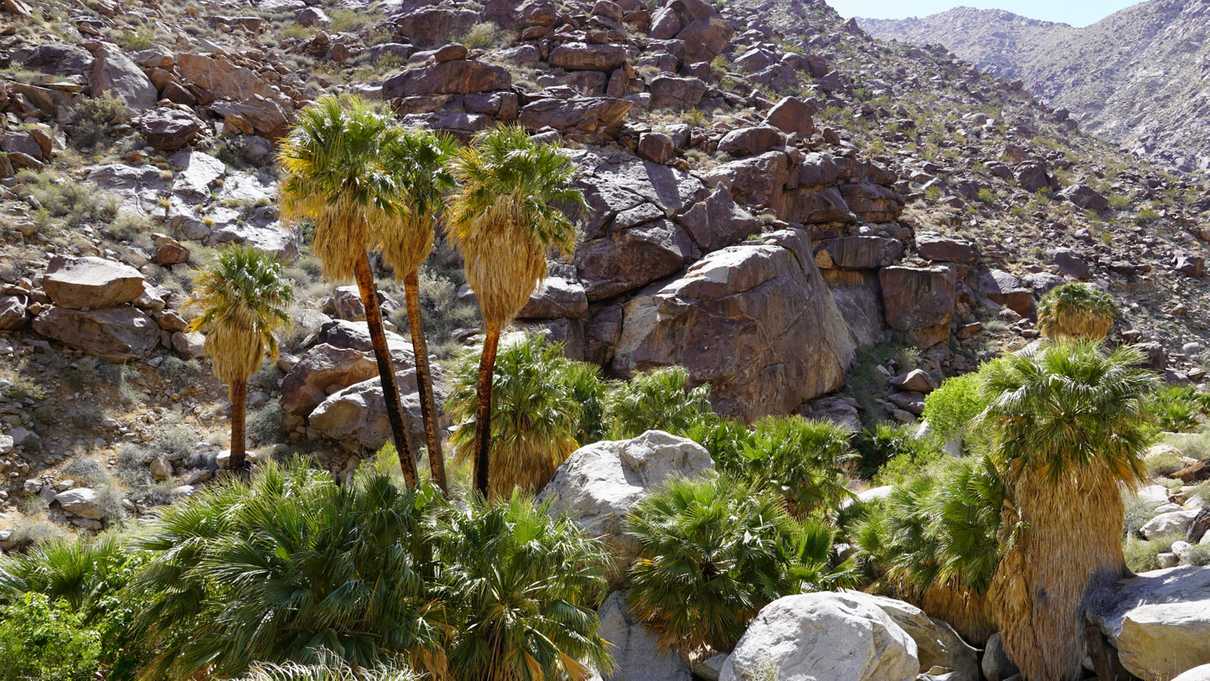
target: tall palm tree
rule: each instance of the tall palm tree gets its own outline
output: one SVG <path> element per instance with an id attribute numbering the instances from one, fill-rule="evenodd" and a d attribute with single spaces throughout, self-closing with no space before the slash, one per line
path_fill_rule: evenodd
<path id="1" fill-rule="evenodd" d="M 310 220 L 315 226 L 313 249 L 322 262 L 325 277 L 340 280 L 355 278 L 364 307 L 394 442 L 405 481 L 415 487 L 417 477 L 414 452 L 405 423 L 393 364 L 387 346 L 378 297 L 368 250 L 380 241 L 382 230 L 400 215 L 398 183 L 384 163 L 384 151 L 397 145 L 401 129 L 358 97 L 347 96 L 327 96 L 302 111 L 294 128 L 278 154 L 284 176 L 279 189 L 283 219 L 290 221 Z"/>
<path id="2" fill-rule="evenodd" d="M 1005 649 L 1029 680 L 1063 681 L 1077 678 L 1086 649 L 1083 621 L 1086 597 L 1094 588 L 1127 574 L 1123 553 L 1124 511 L 1120 487 L 1135 485 L 1146 477 L 1141 455 L 1150 442 L 1144 399 L 1155 389 L 1156 377 L 1139 367 L 1143 356 L 1135 348 L 1122 348 L 1106 354 L 1092 341 L 1062 342 L 1019 356 L 1010 355 L 983 368 L 984 388 L 991 400 L 985 416 L 996 433 L 995 455 L 1006 493 L 999 533 L 1002 556 L 989 585 L 988 600 L 1002 636 Z"/>
<path id="3" fill-rule="evenodd" d="M 1111 330 L 1118 314 L 1117 307 L 1108 293 L 1087 284 L 1073 282 L 1058 286 L 1045 294 L 1039 304 L 1037 326 L 1042 335 L 1053 340 L 1073 339 L 1103 340 Z"/>
<path id="4" fill-rule="evenodd" d="M 205 333 L 204 349 L 211 359 L 215 375 L 229 386 L 232 407 L 229 468 L 236 471 L 246 469 L 245 415 L 246 407 L 246 384 L 249 377 L 258 370 L 265 356 L 276 357 L 278 347 L 274 333 L 290 324 L 288 308 L 292 298 L 292 290 L 280 263 L 270 255 L 247 246 L 233 246 L 224 250 L 212 266 L 200 275 L 196 292 L 189 303 L 201 308 L 201 314 L 191 322 L 189 329 Z"/>
<path id="5" fill-rule="evenodd" d="M 434 241 L 434 225 L 445 195 L 454 187 L 454 181 L 446 167 L 455 150 L 455 142 L 449 137 L 422 130 L 403 130 L 385 154 L 385 166 L 395 177 L 403 209 L 396 218 L 385 223 L 380 236 L 380 244 L 384 259 L 403 282 L 409 328 L 414 350 L 416 371 L 432 480 L 444 491 L 448 492 L 438 419 L 433 396 L 432 378 L 420 307 L 419 270 L 432 250 Z"/>
<path id="6" fill-rule="evenodd" d="M 475 488 L 485 496 L 488 491 L 491 437 L 492 378 L 500 334 L 515 317 L 546 272 L 546 254 L 552 247 L 568 253 L 574 248 L 575 228 L 563 208 L 578 208 L 585 203 L 582 194 L 571 185 L 575 166 L 553 146 L 536 143 L 521 127 L 503 126 L 479 133 L 471 145 L 462 150 L 453 164 L 453 173 L 461 186 L 448 211 L 449 235 L 463 258 L 467 279 L 478 299 L 485 325 L 485 336 L 478 375 L 476 425 Z"/>

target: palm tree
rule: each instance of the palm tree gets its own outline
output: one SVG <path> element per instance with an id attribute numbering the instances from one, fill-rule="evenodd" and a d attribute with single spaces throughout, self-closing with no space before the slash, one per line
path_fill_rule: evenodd
<path id="1" fill-rule="evenodd" d="M 253 663 L 312 665 L 335 659 L 365 669 L 384 663 L 407 663 L 440 677 L 446 671 L 441 646 L 447 629 L 433 562 L 433 526 L 446 509 L 434 486 L 401 491 L 387 476 L 361 472 L 348 484 L 340 485 L 328 474 L 296 461 L 283 465 L 268 463 L 249 480 L 234 478 L 169 508 L 137 543 L 150 557 L 132 585 L 132 597 L 142 605 L 134 624 L 148 650 L 156 651 L 145 667 L 146 678 L 188 678 L 204 670 L 221 679 L 244 674 Z"/>
<path id="2" fill-rule="evenodd" d="M 280 264 L 271 256 L 251 247 L 233 246 L 224 250 L 212 266 L 200 275 L 195 292 L 189 303 L 201 309 L 201 314 L 190 323 L 190 330 L 205 333 L 204 349 L 211 359 L 214 374 L 228 385 L 232 406 L 229 468 L 238 471 L 247 467 L 245 433 L 246 385 L 249 377 L 258 370 L 265 356 L 276 357 L 278 348 L 275 332 L 291 323 L 288 310 L 292 297 L 291 287 Z"/>
<path id="3" fill-rule="evenodd" d="M 605 594 L 606 551 L 599 541 L 588 537 L 567 518 L 551 519 L 546 509 L 517 494 L 497 505 L 476 498 L 466 510 L 456 511 L 439 529 L 438 552 L 444 564 L 448 600 L 460 616 L 453 640 L 446 648 L 453 680 L 460 681 L 519 681 L 523 679 L 565 679 L 579 681 L 595 678 L 591 667 L 608 677 L 612 665 L 607 643 L 600 634 L 596 608 Z"/>
<path id="4" fill-rule="evenodd" d="M 733 473 L 751 479 L 762 487 L 779 490 L 796 516 L 805 517 L 816 512 L 831 514 L 843 499 L 851 497 L 843 467 L 858 457 L 850 445 L 851 432 L 832 422 L 806 419 L 800 416 L 765 417 L 755 424 L 750 442 L 743 449 L 740 464 Z"/>
<path id="5" fill-rule="evenodd" d="M 708 480 L 675 480 L 637 504 L 627 519 L 627 532 L 640 546 L 638 558 L 630 569 L 628 598 L 632 611 L 658 634 L 660 646 L 688 654 L 711 648 L 716 651 L 731 650 L 761 607 L 784 595 L 849 585 L 847 571 L 830 566 L 833 531 L 815 519 L 800 523 L 788 513 L 779 494 L 740 481 L 722 477 Z"/>
<path id="6" fill-rule="evenodd" d="M 280 149 L 279 159 L 284 175 L 279 190 L 284 221 L 313 221 L 315 228 L 313 250 L 322 261 L 325 277 L 340 280 L 355 279 L 364 308 L 394 442 L 406 482 L 415 487 L 417 477 L 414 451 L 404 419 L 396 378 L 388 348 L 368 249 L 380 242 L 383 231 L 403 214 L 397 179 L 385 165 L 385 151 L 397 146 L 400 129 L 358 97 L 330 95 L 301 111 L 297 124 Z"/>
<path id="7" fill-rule="evenodd" d="M 432 251 L 434 240 L 434 225 L 445 195 L 454 187 L 454 181 L 446 167 L 455 150 L 455 142 L 449 137 L 422 130 L 405 130 L 400 132 L 394 145 L 386 149 L 384 161 L 389 172 L 394 175 L 403 209 L 396 218 L 385 223 L 380 235 L 383 258 L 403 281 L 408 322 L 415 356 L 415 365 L 432 479 L 443 491 L 448 491 L 438 418 L 434 401 L 432 379 L 420 305 L 419 269 Z"/>
<path id="8" fill-rule="evenodd" d="M 691 388 L 687 370 L 679 366 L 668 366 L 636 374 L 628 381 L 617 386 L 607 397 L 606 409 L 610 423 L 610 436 L 619 439 L 635 437 L 648 430 L 662 430 L 677 435 L 687 434 L 700 422 L 714 420 L 715 415 L 710 403 L 708 383 Z"/>
<path id="9" fill-rule="evenodd" d="M 985 416 L 995 433 L 995 455 L 1006 494 L 1000 529 L 1001 558 L 989 585 L 988 598 L 1007 652 L 1028 679 L 1063 681 L 1077 678 L 1086 649 L 1084 621 L 1085 598 L 1096 587 L 1112 582 L 1127 573 L 1123 554 L 1124 512 L 1120 487 L 1134 485 L 1146 478 L 1141 456 L 1150 441 L 1144 401 L 1156 386 L 1155 376 L 1140 368 L 1142 353 L 1127 346 L 1106 355 L 1094 341 L 1061 342 L 1018 356 L 1008 356 L 983 368 L 985 392 L 991 400 Z"/>
<path id="10" fill-rule="evenodd" d="M 461 185 L 447 213 L 450 239 L 463 257 L 467 280 L 477 296 L 486 328 L 477 384 L 475 487 L 482 495 L 488 494 L 491 436 L 492 378 L 500 335 L 504 327 L 514 319 L 546 272 L 546 254 L 552 247 L 568 253 L 574 248 L 575 228 L 563 209 L 584 206 L 583 194 L 571 185 L 575 166 L 553 146 L 536 143 L 521 127 L 503 126 L 479 133 L 471 145 L 462 150 L 453 164 L 453 174 Z"/>
<path id="11" fill-rule="evenodd" d="M 492 440 L 494 444 L 493 471 L 488 490 L 488 499 L 508 499 L 516 488 L 529 495 L 538 492 L 553 476 L 557 468 L 579 445 L 576 438 L 584 411 L 584 397 L 576 392 L 584 384 L 579 363 L 565 358 L 562 344 L 547 342 L 543 336 L 534 334 L 507 347 L 499 353 L 493 377 Z M 459 368 L 448 404 L 449 413 L 458 424 L 450 440 L 458 457 L 465 460 L 476 454 L 475 424 L 477 371 L 473 356 L 468 356 Z"/>
<path id="12" fill-rule="evenodd" d="M 1118 315 L 1117 307 L 1111 297 L 1105 292 L 1087 284 L 1073 282 L 1058 286 L 1045 294 L 1039 304 L 1037 320 L 1038 329 L 1042 335 L 1052 340 L 1075 339 L 1103 340 L 1112 328 Z"/>

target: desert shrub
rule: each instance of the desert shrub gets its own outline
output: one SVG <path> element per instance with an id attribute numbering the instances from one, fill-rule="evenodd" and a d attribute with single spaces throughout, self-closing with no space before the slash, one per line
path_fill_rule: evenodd
<path id="1" fill-rule="evenodd" d="M 118 37 L 117 41 L 119 45 L 128 51 L 136 51 L 148 49 L 153 45 L 155 37 L 155 32 L 152 26 L 145 24 L 122 32 Z"/>
<path id="2" fill-rule="evenodd" d="M 253 443 L 259 445 L 285 441 L 286 435 L 283 427 L 284 413 L 280 403 L 272 399 L 264 405 L 250 412 L 247 419 L 247 433 Z"/>
<path id="3" fill-rule="evenodd" d="M 1164 450 L 1146 456 L 1144 460 L 1148 475 L 1153 478 L 1163 477 L 1167 477 L 1184 467 L 1183 458 L 1179 452 L 1170 450 Z"/>
<path id="4" fill-rule="evenodd" d="M 708 648 L 730 651 L 760 608 L 783 595 L 809 590 L 828 589 L 846 583 L 847 574 L 830 566 L 832 533 L 825 525 L 812 521 L 800 523 L 786 511 L 780 495 L 722 477 L 703 481 L 676 480 L 638 504 L 627 518 L 627 532 L 640 544 L 639 556 L 630 569 L 628 597 L 632 612 L 656 632 L 662 647 L 688 653 Z"/>
<path id="5" fill-rule="evenodd" d="M 488 21 L 475 23 L 460 40 L 463 45 L 469 49 L 485 49 L 497 46 L 502 42 L 502 32 L 495 22 Z"/>
<path id="6" fill-rule="evenodd" d="M 914 462 L 922 465 L 938 457 L 939 450 L 935 440 L 915 437 L 915 427 L 905 424 L 880 423 L 871 429 L 867 429 L 857 434 L 852 443 L 860 456 L 858 470 L 861 477 L 874 480 L 879 484 L 892 484 L 897 479 L 895 473 L 899 466 Z M 887 463 L 893 460 L 899 461 L 898 466 L 880 475 Z"/>
<path id="7" fill-rule="evenodd" d="M 606 405 L 610 436 L 616 439 L 633 438 L 648 430 L 660 430 L 679 435 L 685 434 L 698 422 L 715 417 L 709 401 L 709 386 L 705 384 L 690 388 L 688 371 L 678 366 L 671 366 L 637 374 L 629 381 L 618 384 L 608 395 Z"/>
<path id="8" fill-rule="evenodd" d="M 564 356 L 562 344 L 549 342 L 542 335 L 532 335 L 499 351 L 493 376 L 492 423 L 492 465 L 489 497 L 508 498 L 515 487 L 534 494 L 551 478 L 559 465 L 579 446 L 576 435 L 580 432 L 585 405 L 581 401 L 584 392 L 600 392 L 604 389 L 588 387 L 595 376 L 575 367 L 575 363 Z M 456 425 L 450 441 L 457 457 L 471 460 L 475 452 L 475 417 L 477 406 L 478 356 L 467 354 L 456 371 L 453 389 L 447 403 L 447 410 Z"/>
<path id="9" fill-rule="evenodd" d="M 70 229 L 86 224 L 107 223 L 117 215 L 117 203 L 110 194 L 98 191 L 96 187 L 87 183 L 71 181 L 47 170 L 37 172 L 24 170 L 17 174 L 17 182 L 21 191 L 34 198 L 43 208 L 50 223 Z"/>
<path id="10" fill-rule="evenodd" d="M 1210 395 L 1199 393 L 1193 386 L 1164 386 L 1153 393 L 1147 400 L 1144 407 L 1148 415 L 1159 430 L 1182 433 L 1193 432 L 1199 430 L 1201 417 L 1210 412 Z"/>
<path id="11" fill-rule="evenodd" d="M 1200 431 L 1189 433 L 1178 433 L 1167 435 L 1164 441 L 1175 447 L 1187 456 L 1201 460 L 1210 459 L 1210 427 L 1203 427 Z"/>
<path id="12" fill-rule="evenodd" d="M 950 378 L 944 381 L 941 386 L 926 396 L 923 417 L 929 424 L 931 432 L 944 442 L 956 437 L 965 437 L 972 429 L 974 420 L 986 406 L 986 400 L 981 396 L 978 373 L 970 373 L 964 375 Z"/>
<path id="13" fill-rule="evenodd" d="M 77 98 L 66 128 L 73 142 L 81 149 L 91 149 L 97 146 L 110 144 L 116 128 L 129 122 L 131 113 L 122 100 L 109 94 L 98 97 L 83 97 Z"/>
<path id="14" fill-rule="evenodd" d="M 241 677 L 238 681 L 417 681 L 420 677 L 405 668 L 388 665 L 379 666 L 372 669 L 355 669 L 335 656 L 327 655 L 318 662 L 308 665 L 289 663 L 281 665 L 269 664 L 258 664 L 245 676 Z"/>
<path id="15" fill-rule="evenodd" d="M 479 310 L 474 303 L 461 300 L 457 296 L 458 282 L 427 264 L 421 270 L 419 274 L 421 306 L 426 335 L 431 349 L 438 357 L 449 357 L 462 348 L 457 341 L 458 334 L 469 329 L 476 329 L 479 325 Z M 401 309 L 392 318 L 400 328 L 407 328 L 406 309 Z"/>
<path id="16" fill-rule="evenodd" d="M 1125 497 L 1124 509 L 1125 531 L 1127 536 L 1137 535 L 1142 526 L 1155 516 L 1155 510 L 1162 502 L 1130 494 Z"/>
<path id="17" fill-rule="evenodd" d="M 1187 559 L 1189 564 L 1201 567 L 1210 566 L 1210 546 L 1203 544 L 1199 544 L 1194 546 L 1189 550 L 1189 554 Z"/>
<path id="18" fill-rule="evenodd" d="M 27 681 L 33 679 L 53 679 L 57 681 L 92 681 L 99 674 L 99 659 L 101 651 L 101 633 L 84 625 L 82 617 L 62 601 L 53 601 L 43 594 L 30 592 L 25 594 L 19 599 L 0 608 L 0 661 L 0 681 Z"/>
<path id="19" fill-rule="evenodd" d="M 1157 555 L 1169 551 L 1173 543 L 1184 538 L 1181 534 L 1173 534 L 1153 538 L 1149 540 L 1134 536 L 1127 537 L 1123 548 L 1127 567 L 1134 572 L 1143 572 L 1161 568 Z"/>

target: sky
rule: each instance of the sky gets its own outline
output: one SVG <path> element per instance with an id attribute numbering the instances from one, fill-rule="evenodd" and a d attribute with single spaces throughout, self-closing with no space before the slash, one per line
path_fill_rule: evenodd
<path id="1" fill-rule="evenodd" d="M 1067 23 L 1079 27 L 1086 26 L 1130 5 L 1136 4 L 1140 0 L 826 0 L 844 17 L 892 18 L 921 17 L 947 10 L 957 6 L 966 6 L 984 9 L 1002 9 L 1030 18 Z"/>

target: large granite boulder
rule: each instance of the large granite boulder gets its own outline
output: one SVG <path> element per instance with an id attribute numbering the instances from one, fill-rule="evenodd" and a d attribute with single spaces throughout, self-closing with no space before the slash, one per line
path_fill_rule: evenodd
<path id="1" fill-rule="evenodd" d="M 929 616 L 914 605 L 898 600 L 881 596 L 852 591 L 844 592 L 845 596 L 876 606 L 881 609 L 913 639 L 917 646 L 917 655 L 922 671 L 937 668 L 944 670 L 946 681 L 983 681 L 978 650 L 962 640 L 950 625 Z M 863 501 L 877 497 L 868 490 L 862 493 Z M 891 488 L 886 487 L 882 496 L 889 494 Z"/>
<path id="2" fill-rule="evenodd" d="M 649 84 L 652 108 L 659 109 L 690 110 L 697 107 L 708 89 L 708 85 L 701 79 L 694 77 L 681 77 L 662 75 L 654 77 Z"/>
<path id="3" fill-rule="evenodd" d="M 1145 681 L 1166 681 L 1196 666 L 1210 663 L 1210 567 L 1179 567 L 1142 573 L 1095 594 L 1090 598 L 1089 617 L 1103 632 L 1117 649 L 1121 663 L 1127 670 Z"/>
<path id="4" fill-rule="evenodd" d="M 775 679 L 812 681 L 914 681 L 920 670 L 917 645 L 908 633 L 880 608 L 860 598 L 845 593 L 822 592 L 782 597 L 760 611 L 723 666 L 719 681 L 759 681 L 771 673 Z"/>
<path id="5" fill-rule="evenodd" d="M 431 6 L 417 8 L 393 17 L 395 36 L 403 41 L 414 45 L 427 46 L 441 45 L 458 36 L 465 34 L 480 18 L 479 12 L 467 8 L 457 7 Z M 404 3 L 404 7 L 413 6 L 419 3 Z"/>
<path id="6" fill-rule="evenodd" d="M 511 85 L 511 76 L 506 69 L 475 60 L 455 60 L 407 69 L 383 82 L 382 91 L 384 98 L 392 99 L 400 97 L 467 94 L 508 89 Z"/>
<path id="7" fill-rule="evenodd" d="M 351 450 L 360 451 L 375 451 L 391 440 L 392 435 L 380 379 L 376 376 L 332 394 L 315 408 L 307 418 L 308 436 L 330 439 Z M 424 442 L 425 435 L 414 368 L 396 372 L 405 421 L 413 446 L 418 447 Z M 434 394 L 438 403 L 444 402 L 444 395 Z"/>
<path id="8" fill-rule="evenodd" d="M 51 260 L 42 286 L 55 305 L 76 309 L 91 309 L 115 307 L 132 302 L 144 292 L 144 277 L 137 269 L 116 261 L 91 256 L 79 258 L 56 257 Z"/>
<path id="9" fill-rule="evenodd" d="M 105 513 L 100 503 L 100 496 L 94 489 L 86 487 L 76 487 L 56 494 L 53 500 L 67 513 L 83 518 L 95 520 L 101 520 L 105 518 Z"/>
<path id="10" fill-rule="evenodd" d="M 282 396 L 281 401 L 287 429 L 292 429 L 302 424 L 307 415 L 331 394 L 360 382 L 368 380 L 377 376 L 377 365 L 373 355 L 356 349 L 335 347 L 324 342 L 310 348 L 286 374 L 281 383 Z"/>
<path id="11" fill-rule="evenodd" d="M 659 646 L 657 636 L 642 623 L 636 620 L 630 613 L 624 592 L 617 591 L 610 594 L 599 610 L 600 625 L 599 634 L 610 643 L 615 666 L 612 673 L 603 677 L 604 681 L 692 681 L 691 671 L 678 655 Z"/>
<path id="12" fill-rule="evenodd" d="M 190 112 L 172 108 L 157 108 L 146 113 L 138 119 L 138 128 L 150 146 L 161 151 L 176 151 L 191 144 L 203 131 L 204 123 Z"/>
<path id="13" fill-rule="evenodd" d="M 648 431 L 633 439 L 592 443 L 573 452 L 538 496 L 540 502 L 550 502 L 550 514 L 566 515 L 589 535 L 602 538 L 613 552 L 618 575 L 627 568 L 639 551 L 637 544 L 624 533 L 624 519 L 635 505 L 671 479 L 701 476 L 713 472 L 714 464 L 709 454 L 704 448 L 690 440 L 659 431 Z"/>
<path id="14" fill-rule="evenodd" d="M 143 358 L 151 354 L 160 343 L 161 331 L 155 320 L 140 310 L 132 306 L 94 310 L 79 310 L 62 307 L 53 307 L 40 313 L 33 321 L 33 330 L 44 337 L 57 340 L 70 347 L 113 361 L 121 361 Z"/>
<path id="15" fill-rule="evenodd" d="M 804 402 L 839 388 L 855 352 L 855 342 L 812 258 L 808 237 L 802 230 L 792 229 L 767 234 L 760 243 L 746 243 L 713 252 L 690 267 L 681 277 L 639 295 L 625 305 L 622 329 L 611 366 L 616 372 L 627 374 L 673 364 L 686 367 L 694 384 L 710 383 L 713 404 L 720 413 L 748 420 L 767 415 L 791 413 Z"/>
<path id="16" fill-rule="evenodd" d="M 591 44 L 580 42 L 569 42 L 557 46 L 550 51 L 548 62 L 552 65 L 567 70 L 578 70 L 611 71 L 625 64 L 628 58 L 627 48 L 623 45 L 613 44 Z"/>
<path id="17" fill-rule="evenodd" d="M 683 228 L 670 220 L 658 220 L 624 229 L 613 228 L 603 237 L 586 242 L 577 248 L 576 261 L 580 276 L 590 300 L 599 300 L 637 289 L 651 282 L 673 274 L 698 255 L 695 245 Z"/>
<path id="18" fill-rule="evenodd" d="M 526 129 L 535 131 L 548 127 L 558 130 L 565 135 L 578 139 L 590 139 L 617 128 L 626 118 L 633 105 L 629 100 L 610 97 L 544 97 L 526 104 L 519 112 L 518 121 Z"/>

